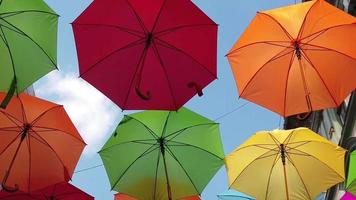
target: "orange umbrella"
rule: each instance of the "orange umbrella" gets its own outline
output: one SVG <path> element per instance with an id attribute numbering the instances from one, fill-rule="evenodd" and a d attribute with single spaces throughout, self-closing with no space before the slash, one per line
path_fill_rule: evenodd
<path id="1" fill-rule="evenodd" d="M 136 199 L 128 195 L 121 193 L 117 193 L 119 194 L 115 194 L 115 200 L 136 200 Z M 192 197 L 187 197 L 179 200 L 200 200 L 200 197 L 198 196 L 190 196 Z"/>
<path id="2" fill-rule="evenodd" d="M 20 190 L 26 192 L 32 191 L 64 181 L 70 180 L 76 165 L 85 145 L 84 142 L 62 106 L 24 94 L 12 98 L 6 109 L 0 109 L 0 178 L 2 188 L 7 191 L 11 191 Z M 4 98 L 6 94 L 0 92 L 0 100 Z"/>
<path id="3" fill-rule="evenodd" d="M 237 83 L 240 97 L 247 99 L 271 110 L 283 116 L 288 116 L 301 113 L 333 107 L 337 107 L 356 86 L 356 47 L 356 19 L 322 0 L 316 0 L 263 12 L 259 12 L 237 42 L 230 51 L 227 56 Z"/>

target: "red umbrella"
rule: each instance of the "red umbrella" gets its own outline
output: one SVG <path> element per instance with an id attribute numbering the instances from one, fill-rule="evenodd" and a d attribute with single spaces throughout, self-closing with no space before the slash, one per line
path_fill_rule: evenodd
<path id="1" fill-rule="evenodd" d="M 189 0 L 157 0 L 153 1 L 133 0 L 96 0 L 72 23 L 75 37 L 80 68 L 80 76 L 102 92 L 123 109 L 166 110 L 177 110 L 197 93 L 201 96 L 203 88 L 216 79 L 217 37 L 217 25 Z"/>
<path id="2" fill-rule="evenodd" d="M 16 193 L 11 192 L 1 191 L 0 194 L 0 200 L 94 200 L 94 197 L 93 197 L 77 188 L 74 186 L 66 182 L 61 182 L 63 183 L 56 184 L 48 187 L 41 190 L 36 191 L 32 193 L 18 192 L 14 192 Z"/>

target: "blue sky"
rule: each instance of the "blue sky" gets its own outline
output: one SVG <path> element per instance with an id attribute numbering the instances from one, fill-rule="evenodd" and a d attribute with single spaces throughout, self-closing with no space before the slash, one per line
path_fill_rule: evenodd
<path id="1" fill-rule="evenodd" d="M 121 112 L 121 110 L 94 88 L 78 78 L 78 66 L 73 35 L 70 23 L 90 4 L 92 0 L 45 0 L 60 16 L 58 46 L 58 60 L 59 72 L 53 72 L 35 84 L 35 90 L 37 95 L 44 98 L 64 105 L 72 119 L 88 144 L 77 167 L 78 170 L 102 164 L 97 152 L 117 125 L 125 112 Z M 282 6 L 293 4 L 295 0 L 194 0 L 193 2 L 197 5 L 211 18 L 219 25 L 218 52 L 218 79 L 205 89 L 203 97 L 195 97 L 185 105 L 194 111 L 211 119 L 216 119 L 242 105 L 247 101 L 238 99 L 236 86 L 227 60 L 224 56 L 247 26 L 257 11 L 270 9 Z M 257 131 L 262 130 L 277 129 L 282 123 L 280 117 L 273 113 L 256 105 L 250 103 L 236 111 L 218 120 L 220 127 L 224 149 L 226 154 L 232 151 L 252 134 Z M 113 198 L 108 179 L 103 167 L 98 167 L 94 169 L 74 174 L 72 183 L 100 200 L 109 200 Z M 225 191 L 227 187 L 227 178 L 224 166 L 211 181 L 202 194 L 202 199 L 207 200 L 217 199 L 216 194 Z"/>

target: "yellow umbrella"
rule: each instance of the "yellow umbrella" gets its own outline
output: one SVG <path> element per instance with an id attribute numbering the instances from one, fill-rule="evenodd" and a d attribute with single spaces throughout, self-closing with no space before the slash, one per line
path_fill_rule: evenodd
<path id="1" fill-rule="evenodd" d="M 344 181 L 344 156 L 346 151 L 342 148 L 325 139 L 307 128 L 300 128 L 291 130 L 284 130 L 264 131 L 258 132 L 225 158 L 226 165 L 229 178 L 229 187 L 254 197 L 258 200 L 264 199 L 269 200 L 295 200 L 314 199 L 319 193 L 340 182 Z"/>

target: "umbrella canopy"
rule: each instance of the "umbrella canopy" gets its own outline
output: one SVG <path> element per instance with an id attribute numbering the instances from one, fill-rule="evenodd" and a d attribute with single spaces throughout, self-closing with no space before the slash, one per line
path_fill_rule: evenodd
<path id="1" fill-rule="evenodd" d="M 0 108 L 0 181 L 2 181 L 2 187 L 7 190 L 18 189 L 26 192 L 33 191 L 64 181 L 68 181 L 71 177 L 85 144 L 81 137 L 62 106 L 24 94 L 20 94 L 12 98 L 6 110 Z M 4 98 L 5 94 L 1 92 L 0 99 Z"/>
<path id="2" fill-rule="evenodd" d="M 110 181 L 113 190 L 124 193 L 139 199 L 151 200 L 166 199 L 178 199 L 189 196 L 200 195 L 203 190 L 210 180 L 221 167 L 223 164 L 224 153 L 222 147 L 218 124 L 185 108 L 181 108 L 178 112 L 154 111 L 145 111 L 125 116 L 118 126 L 115 132 L 107 142 L 99 153 L 102 159 Z"/>
<path id="3" fill-rule="evenodd" d="M 230 187 L 259 199 L 273 200 L 278 199 L 282 199 L 291 200 L 295 199 L 302 200 L 311 200 L 318 196 L 321 192 L 325 191 L 330 187 L 344 180 L 344 159 L 346 151 L 310 130 L 306 128 L 297 128 L 299 129 L 286 130 L 262 131 L 255 134 L 238 148 L 227 156 L 225 160 L 229 178 L 229 183 Z"/>
<path id="4" fill-rule="evenodd" d="M 93 2 L 73 23 L 73 27 L 80 68 L 80 76 L 103 93 L 123 109 L 136 110 L 177 110 L 196 94 L 202 95 L 202 89 L 215 79 L 217 74 L 217 25 L 189 0 L 157 0 L 153 1 L 131 0 L 102 0 Z"/>
<path id="5" fill-rule="evenodd" d="M 0 81 L 0 92 L 5 92 L 9 94 L 1 104 L 1 107 L 5 107 L 13 94 L 16 92 L 21 92 L 41 77 L 56 68 L 57 40 L 57 31 L 58 15 L 41 0 L 15 0 L 0 0 L 0 7 L 0 72 L 1 76 Z"/>
<path id="6" fill-rule="evenodd" d="M 125 194 L 119 193 L 120 194 L 115 194 L 115 200 L 136 200 L 135 198 L 131 197 L 130 196 Z M 191 196 L 193 197 L 188 197 L 180 199 L 181 200 L 200 200 L 200 197 L 198 196 Z"/>
<path id="7" fill-rule="evenodd" d="M 259 12 L 234 46 L 227 55 L 238 87 L 239 96 L 269 109 L 283 116 L 288 116 L 338 106 L 356 87 L 356 80 L 354 76 L 356 72 L 356 49 L 354 45 L 356 41 L 356 18 L 342 11 L 323 0 L 316 0 L 263 12 Z"/>
<path id="8" fill-rule="evenodd" d="M 345 193 L 341 198 L 340 200 L 356 200 L 356 195 L 355 197 L 352 193 L 346 192 Z"/>
<path id="9" fill-rule="evenodd" d="M 349 164 L 348 175 L 346 183 L 346 190 L 351 193 L 355 195 L 356 195 L 356 161 L 356 150 L 350 154 Z"/>
<path id="10" fill-rule="evenodd" d="M 20 192 L 20 191 L 16 192 L 12 192 L 0 191 L 0 200 L 17 200 L 21 199 L 22 200 L 94 200 L 94 197 L 93 197 L 86 193 L 82 191 L 78 188 L 66 182 L 62 182 L 31 193 Z"/>
<path id="11" fill-rule="evenodd" d="M 251 197 L 235 190 L 231 189 L 229 189 L 229 190 L 223 193 L 217 195 L 218 199 L 221 200 L 253 200 L 255 199 Z"/>

